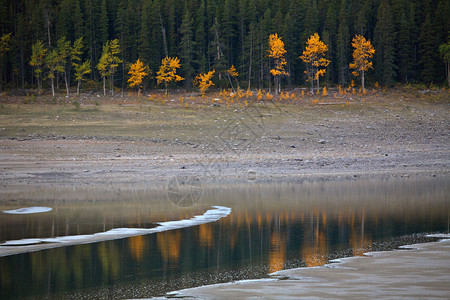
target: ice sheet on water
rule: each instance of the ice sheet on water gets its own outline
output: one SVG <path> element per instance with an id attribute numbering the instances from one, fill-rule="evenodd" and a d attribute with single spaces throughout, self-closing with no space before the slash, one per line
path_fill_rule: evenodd
<path id="1" fill-rule="evenodd" d="M 176 221 L 159 222 L 157 227 L 148 229 L 138 228 L 117 228 L 109 230 L 105 232 L 101 232 L 89 235 L 79 235 L 50 238 L 32 239 L 28 239 L 7 241 L 1 244 L 0 246 L 23 246 L 44 243 L 57 243 L 64 244 L 82 242 L 93 242 L 107 240 L 117 238 L 121 238 L 139 235 L 142 235 L 178 229 L 214 222 L 224 217 L 228 216 L 231 212 L 231 208 L 220 206 L 213 206 L 214 209 L 207 210 L 203 215 L 195 216 L 190 219 L 184 219 Z"/>
<path id="2" fill-rule="evenodd" d="M 52 211 L 52 208 L 48 207 L 24 207 L 26 208 L 22 208 L 11 210 L 7 210 L 3 211 L 3 213 L 12 214 L 29 214 L 42 213 Z"/>

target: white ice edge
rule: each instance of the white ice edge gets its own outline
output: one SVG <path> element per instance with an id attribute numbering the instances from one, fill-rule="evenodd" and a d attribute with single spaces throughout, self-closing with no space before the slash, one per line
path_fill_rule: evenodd
<path id="1" fill-rule="evenodd" d="M 217 221 L 222 218 L 228 216 L 231 212 L 231 208 L 220 206 L 212 206 L 214 209 L 207 210 L 203 215 L 195 216 L 190 219 L 184 219 L 176 221 L 158 222 L 159 226 L 151 229 L 133 228 L 116 228 L 105 232 L 101 232 L 89 235 L 80 235 L 66 236 L 51 238 L 35 238 L 16 240 L 7 241 L 1 244 L 0 246 L 24 246 L 35 245 L 41 243 L 69 243 L 94 240 L 97 241 L 101 241 L 116 238 L 128 237 L 138 235 L 143 235 L 166 231 L 190 227 L 213 222 Z"/>
<path id="2" fill-rule="evenodd" d="M 52 208 L 48 207 L 23 207 L 25 208 L 21 208 L 12 210 L 8 210 L 2 211 L 3 213 L 10 214 L 31 214 L 42 213 L 52 211 Z"/>
<path id="3" fill-rule="evenodd" d="M 173 296 L 171 297 L 178 295 L 183 294 L 183 292 L 192 291 L 197 289 L 201 289 L 207 287 L 215 287 L 231 285 L 238 284 L 243 284 L 255 282 L 261 282 L 278 281 L 278 279 L 274 278 L 263 278 L 261 279 L 247 279 L 222 283 L 213 284 L 209 285 L 204 285 L 196 287 L 190 288 L 174 291 L 169 292 L 164 296 Z M 147 298 L 145 298 L 140 299 L 143 300 Z"/>

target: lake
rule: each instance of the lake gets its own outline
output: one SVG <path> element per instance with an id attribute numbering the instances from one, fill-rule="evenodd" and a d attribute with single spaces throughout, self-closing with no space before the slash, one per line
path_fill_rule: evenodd
<path id="1" fill-rule="evenodd" d="M 3 248 L 27 249 L 17 241 L 32 240 L 51 249 L 0 257 L 0 298 L 5 299 L 114 299 L 158 296 L 173 290 L 235 280 L 267 277 L 269 273 L 288 268 L 323 265 L 333 258 L 361 255 L 365 252 L 392 249 L 404 244 L 426 241 L 424 233 L 447 233 L 449 229 L 450 203 L 450 178 L 444 176 L 423 178 L 395 178 L 370 180 L 302 181 L 269 182 L 254 180 L 238 183 L 227 182 L 203 184 L 191 181 L 184 185 L 139 186 L 39 189 L 33 192 L 19 192 L 3 197 L 0 203 L 0 238 Z M 90 236 L 120 228 L 133 229 L 144 234 L 71 246 L 49 242 L 62 237 Z M 205 218 L 207 211 L 215 211 L 214 205 L 232 209 L 216 218 Z M 46 207 L 45 211 L 37 213 L 7 213 L 12 210 L 27 207 Z M 173 229 L 166 225 L 179 220 L 185 220 L 181 228 Z M 186 222 L 196 216 L 195 222 Z M 13 241 L 16 246 L 6 246 Z"/>

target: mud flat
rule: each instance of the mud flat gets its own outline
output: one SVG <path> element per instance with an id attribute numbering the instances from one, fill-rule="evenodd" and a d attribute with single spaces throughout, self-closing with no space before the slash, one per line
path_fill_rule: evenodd
<path id="1" fill-rule="evenodd" d="M 381 299 L 447 299 L 450 292 L 450 235 L 438 235 L 444 239 L 438 242 L 410 245 L 394 251 L 367 253 L 363 256 L 341 259 L 320 267 L 285 270 L 274 273 L 268 279 L 241 281 L 230 283 L 199 287 L 170 293 L 165 297 L 152 299 L 184 298 L 193 299 L 298 299 L 302 298 L 313 299 L 333 298 L 344 299 L 360 299 L 364 298 Z"/>

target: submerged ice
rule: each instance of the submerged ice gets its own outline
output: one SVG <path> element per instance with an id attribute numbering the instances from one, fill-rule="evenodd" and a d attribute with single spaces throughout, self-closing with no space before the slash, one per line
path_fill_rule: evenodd
<path id="1" fill-rule="evenodd" d="M 80 235 L 66 236 L 51 238 L 40 238 L 42 239 L 35 238 L 7 241 L 1 244 L 0 246 L 25 246 L 46 243 L 59 243 L 61 247 L 65 244 L 72 244 L 78 242 L 94 242 L 119 238 L 123 238 L 132 236 L 149 234 L 154 233 L 178 229 L 214 222 L 224 217 L 228 216 L 231 212 L 231 208 L 220 206 L 212 206 L 214 209 L 207 210 L 203 215 L 195 216 L 190 219 L 184 219 L 175 221 L 159 222 L 157 227 L 148 229 L 142 228 L 117 228 L 109 230 L 105 232 L 101 232 L 89 235 Z"/>
<path id="2" fill-rule="evenodd" d="M 21 208 L 13 210 L 7 210 L 3 211 L 3 213 L 12 214 L 29 214 L 42 213 L 52 211 L 52 208 L 48 207 L 24 207 L 26 208 Z"/>

